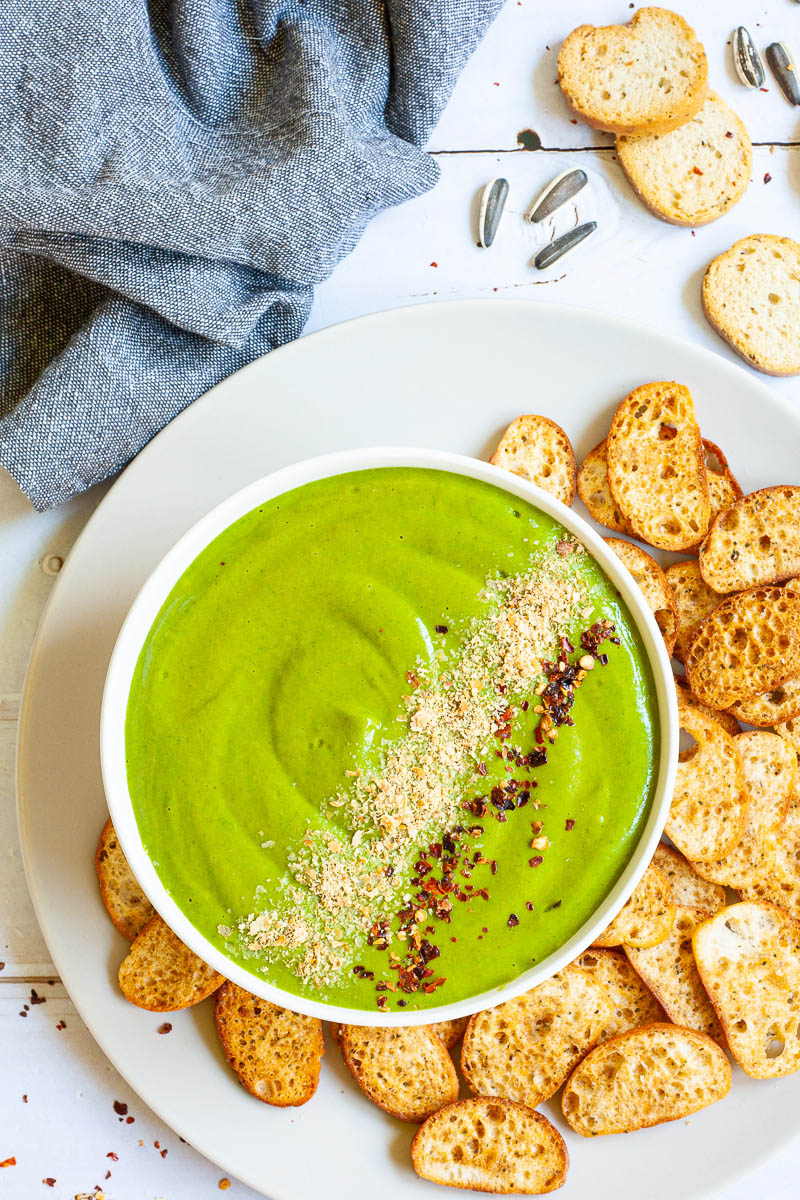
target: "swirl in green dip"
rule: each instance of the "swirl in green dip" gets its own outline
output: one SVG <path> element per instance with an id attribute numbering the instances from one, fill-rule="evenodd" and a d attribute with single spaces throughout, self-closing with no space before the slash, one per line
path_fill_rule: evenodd
<path id="1" fill-rule="evenodd" d="M 492 485 L 450 473 L 412 468 L 381 468 L 313 482 L 261 506 L 224 531 L 187 569 L 158 614 L 140 655 L 129 697 L 126 736 L 129 788 L 143 842 L 166 889 L 198 930 L 232 960 L 292 993 L 355 1008 L 427 1008 L 503 985 L 557 949 L 589 918 L 625 868 L 644 826 L 653 794 L 658 747 L 657 714 L 651 670 L 634 624 L 609 579 L 556 521 Z M 526 763 L 541 719 L 542 658 L 558 661 L 562 635 L 577 648 L 570 661 L 581 659 L 580 633 L 602 618 L 614 624 L 618 641 L 599 647 L 609 660 L 581 678 L 572 707 L 542 765 Z M 415 991 L 376 991 L 376 985 L 395 987 L 421 940 L 436 949 Z M 519 644 L 510 641 L 532 601 L 547 638 Z M 435 896 L 442 860 L 454 856 L 453 891 Z M 491 803 L 506 794 L 522 807 Z"/>

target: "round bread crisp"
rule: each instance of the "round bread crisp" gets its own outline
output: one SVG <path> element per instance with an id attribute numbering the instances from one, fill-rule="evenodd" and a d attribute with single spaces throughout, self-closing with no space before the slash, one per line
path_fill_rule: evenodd
<path id="1" fill-rule="evenodd" d="M 453 1063 L 440 1037 L 426 1026 L 389 1028 L 342 1025 L 340 1032 L 340 1048 L 345 1062 L 356 1083 L 369 1100 L 400 1120 L 419 1123 L 445 1105 L 456 1101 L 459 1091 L 459 1084 Z"/>
<path id="2" fill-rule="evenodd" d="M 558 81 L 570 106 L 576 114 L 593 127 L 614 133 L 638 136 L 667 132 L 685 124 L 702 108 L 708 93 L 708 66 L 705 52 L 693 29 L 677 14 L 661 8 L 647 7 L 639 10 L 628 24 L 599 27 L 583 24 L 565 38 L 558 57 Z"/>
<path id="3" fill-rule="evenodd" d="M 138 1007 L 157 1012 L 171 1012 L 195 1005 L 217 990 L 224 981 L 223 977 L 206 964 L 186 946 L 166 924 L 158 914 L 154 914 L 136 937 L 120 967 L 118 976 L 121 989 L 126 999 Z"/>
<path id="4" fill-rule="evenodd" d="M 734 717 L 743 723 L 763 728 L 769 728 L 800 716 L 800 677 L 786 681 L 778 687 L 767 692 L 741 701 L 731 707 L 730 712 Z"/>
<path id="5" fill-rule="evenodd" d="M 589 972 L 571 964 L 555 975 L 524 994 L 493 1008 L 477 1013 L 470 1019 L 462 1045 L 461 1068 L 470 1090 L 479 1095 L 498 1096 L 536 1107 L 555 1093 L 583 1055 L 596 1045 L 614 1018 L 612 1003 L 605 990 Z"/>
<path id="6" fill-rule="evenodd" d="M 679 661 L 683 663 L 688 643 L 700 623 L 725 597 L 710 587 L 701 576 L 698 564 L 696 559 L 687 559 L 669 565 L 665 570 L 665 575 L 673 594 L 678 616 L 678 631 L 672 655 Z"/>
<path id="7" fill-rule="evenodd" d="M 694 547 L 706 534 L 710 518 L 710 500 L 705 468 L 703 443 L 695 417 L 693 400 L 688 388 L 673 382 L 656 382 L 637 387 L 620 404 L 613 419 L 606 446 L 609 484 L 616 503 L 637 537 L 660 549 L 678 551 Z"/>
<path id="8" fill-rule="evenodd" d="M 703 437 L 704 457 L 711 509 L 711 520 L 742 497 L 742 489 L 728 464 L 727 459 L 718 445 Z"/>
<path id="9" fill-rule="evenodd" d="M 454 1047 L 462 1038 L 470 1018 L 462 1017 L 431 1024 L 428 1028 L 439 1036 L 448 1050 Z"/>
<path id="10" fill-rule="evenodd" d="M 509 471 L 537 485 L 569 507 L 575 497 L 576 476 L 576 460 L 570 441 L 563 429 L 549 418 L 533 414 L 517 417 L 507 428 L 490 460 L 493 465 Z"/>
<path id="11" fill-rule="evenodd" d="M 628 1032 L 601 1044 L 587 1056 L 569 1079 L 562 1098 L 562 1110 L 567 1121 L 576 1132 L 586 1136 L 629 1132 L 685 1117 L 723 1098 L 731 1086 L 731 1069 L 727 1057 L 716 1043 L 702 1033 L 670 1024 L 652 1024 Z"/>
<path id="12" fill-rule="evenodd" d="M 577 478 L 577 490 L 580 498 L 595 521 L 616 532 L 632 534 L 630 526 L 619 510 L 611 493 L 608 481 L 606 450 L 606 443 L 605 439 L 588 453 L 578 469 Z"/>
<path id="13" fill-rule="evenodd" d="M 759 587 L 736 593 L 724 600 L 701 622 L 688 644 L 685 660 L 686 677 L 691 690 L 700 702 L 717 709 L 730 709 L 739 702 L 775 689 L 800 675 L 800 594 L 778 587 Z"/>
<path id="14" fill-rule="evenodd" d="M 629 899 L 608 927 L 592 944 L 596 947 L 611 947 L 628 944 L 643 948 L 655 945 L 664 940 L 673 924 L 675 915 L 675 905 L 669 881 L 657 867 L 651 862 L 646 869 L 639 883 Z"/>
<path id="15" fill-rule="evenodd" d="M 740 199 L 750 182 L 752 166 L 752 148 L 749 135 L 742 121 L 717 94 L 711 92 L 699 112 L 689 121 L 668 133 L 637 137 L 620 136 L 617 140 L 617 151 L 620 164 L 639 197 L 656 216 L 673 224 L 695 226 L 706 224 L 720 217 Z"/>
<path id="16" fill-rule="evenodd" d="M 774 867 L 785 815 L 794 790 L 797 771 L 797 758 L 789 744 L 775 733 L 764 730 L 751 730 L 740 734 L 734 739 L 742 766 L 742 778 L 748 797 L 745 825 L 741 838 L 731 851 L 719 861 L 694 861 L 695 868 L 704 878 L 735 889 L 750 886 Z"/>
<path id="17" fill-rule="evenodd" d="M 678 851 L 664 843 L 659 843 L 654 854 L 653 861 L 669 880 L 677 907 L 686 906 L 704 910 L 708 916 L 718 911 L 726 905 L 726 895 L 724 887 L 706 880 L 696 873 L 691 863 Z"/>
<path id="18" fill-rule="evenodd" d="M 121 847 L 112 823 L 109 818 L 100 834 L 95 857 L 95 866 L 103 903 L 114 925 L 123 936 L 130 941 L 134 940 L 155 911 L 135 878 Z"/>
<path id="19" fill-rule="evenodd" d="M 742 731 L 739 723 L 731 713 L 725 711 L 714 709 L 702 703 L 692 694 L 684 677 L 675 676 L 676 689 L 679 699 L 692 708 L 701 712 L 708 718 L 720 725 L 731 737 Z"/>
<path id="20" fill-rule="evenodd" d="M 724 1047 L 724 1035 L 717 1017 L 698 975 L 692 948 L 692 936 L 699 925 L 711 914 L 699 908 L 680 904 L 677 908 L 675 923 L 667 938 L 657 946 L 647 949 L 625 948 L 630 963 L 662 1005 L 669 1019 L 676 1024 L 705 1034 Z"/>
<path id="21" fill-rule="evenodd" d="M 741 497 L 715 518 L 699 551 L 698 566 L 705 582 L 718 592 L 732 592 L 751 587 L 788 581 L 800 571 L 800 487 L 787 484 L 764 488 Z M 796 335 L 800 341 L 800 324 Z"/>
<path id="22" fill-rule="evenodd" d="M 784 911 L 768 903 L 749 901 L 729 906 L 701 925 L 694 934 L 693 947 L 700 976 L 724 1028 L 731 1052 L 745 1071 L 755 1078 L 777 1078 L 800 1070 L 800 1038 L 796 1035 L 800 1024 L 800 924 Z"/>
<path id="23" fill-rule="evenodd" d="M 678 612 L 672 590 L 664 573 L 658 563 L 641 548 L 626 540 L 615 538 L 604 538 L 605 542 L 614 552 L 633 577 L 654 617 L 662 635 L 668 654 L 672 654 L 677 634 L 679 621 Z"/>
<path id="24" fill-rule="evenodd" d="M 792 375 L 800 372 L 800 244 L 790 239 L 769 234 L 754 234 L 737 241 L 730 249 L 712 261 L 707 270 L 702 284 L 702 298 L 705 314 L 712 327 L 755 369 L 771 375 Z"/>
<path id="25" fill-rule="evenodd" d="M 543 1115 L 515 1102 L 495 1098 L 477 1097 L 450 1104 L 428 1118 L 415 1135 L 411 1145 L 412 1164 L 418 1175 L 437 1184 L 486 1193 L 536 1195 L 552 1192 L 564 1184 L 569 1163 L 567 1150 L 561 1135 Z"/>
<path id="26" fill-rule="evenodd" d="M 739 889 L 741 900 L 759 900 L 769 902 L 789 912 L 796 920 L 800 920 L 800 791 L 796 785 L 780 830 L 774 859 L 767 871 L 751 884 Z"/>
<path id="27" fill-rule="evenodd" d="M 225 982 L 215 996 L 215 1021 L 220 1041 L 230 1065 L 244 1087 L 256 1098 L 276 1107 L 300 1106 L 311 1099 L 317 1087 L 324 1048 L 322 1022 L 318 1019 L 298 1014 L 259 998 L 230 982 Z"/>
<path id="28" fill-rule="evenodd" d="M 618 950 L 590 947 L 575 961 L 575 965 L 587 970 L 605 990 L 613 1007 L 612 1019 L 603 1031 L 599 1040 L 603 1041 L 629 1029 L 664 1019 L 664 1012 L 658 1001 L 632 966 L 625 954 Z"/>

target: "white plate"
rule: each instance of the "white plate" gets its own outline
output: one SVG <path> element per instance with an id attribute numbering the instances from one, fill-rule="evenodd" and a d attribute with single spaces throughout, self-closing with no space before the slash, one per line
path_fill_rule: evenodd
<path id="1" fill-rule="evenodd" d="M 530 302 L 478 301 L 415 307 L 362 319 L 304 338 L 239 372 L 188 409 L 142 452 L 105 498 L 70 554 L 42 621 L 29 666 L 20 724 L 19 799 L 21 841 L 34 905 L 54 962 L 85 1022 L 116 1067 L 149 1105 L 185 1139 L 227 1171 L 277 1200 L 359 1200 L 378 1195 L 414 1200 L 438 1194 L 409 1168 L 408 1146 L 414 1130 L 390 1119 L 360 1096 L 330 1047 L 315 1100 L 300 1110 L 271 1110 L 244 1092 L 229 1071 L 216 1040 L 209 1004 L 172 1016 L 172 1034 L 157 1036 L 160 1018 L 127 1005 L 114 978 L 125 947 L 101 908 L 92 866 L 96 838 L 106 814 L 100 777 L 98 743 L 100 701 L 108 659 L 125 613 L 144 580 L 172 543 L 216 502 L 265 473 L 316 454 L 361 446 L 415 444 L 487 457 L 504 426 L 522 411 L 548 414 L 567 428 L 579 457 L 604 436 L 615 405 L 630 388 L 648 380 L 677 379 L 691 387 L 704 433 L 722 446 L 744 489 L 796 480 L 800 421 L 790 406 L 751 375 L 717 356 L 647 329 L 592 312 Z M 795 1134 L 800 1106 L 800 1075 L 771 1083 L 750 1081 L 737 1069 L 730 1096 L 692 1119 L 628 1136 L 585 1141 L 566 1131 L 572 1161 L 567 1194 L 613 1200 L 698 1200 L 752 1168 Z M 556 1105 L 544 1107 L 558 1121 Z"/>

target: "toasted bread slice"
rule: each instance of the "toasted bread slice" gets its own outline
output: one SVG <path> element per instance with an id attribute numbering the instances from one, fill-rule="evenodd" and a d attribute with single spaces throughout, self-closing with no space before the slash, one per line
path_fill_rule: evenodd
<path id="1" fill-rule="evenodd" d="M 800 572 L 800 486 L 784 485 L 765 488 L 742 497 L 716 517 L 700 550 L 698 562 L 700 571 L 707 584 L 717 591 L 728 592 L 785 581 Z"/>
<path id="2" fill-rule="evenodd" d="M 781 723 L 775 727 L 775 731 L 790 744 L 800 757 L 800 718 L 796 719 L 791 719 Z"/>
<path id="3" fill-rule="evenodd" d="M 679 621 L 677 608 L 673 594 L 664 572 L 656 561 L 641 548 L 626 540 L 615 538 L 605 538 L 606 543 L 614 552 L 633 577 L 654 617 L 663 637 L 668 654 L 672 654 L 677 634 Z"/>
<path id="4" fill-rule="evenodd" d="M 596 947 L 614 947 L 625 943 L 644 948 L 658 944 L 666 937 L 674 921 L 675 905 L 669 882 L 660 870 L 651 863 L 629 899 L 601 936 L 592 944 Z"/>
<path id="5" fill-rule="evenodd" d="M 763 902 L 747 901 L 730 906 L 705 922 L 696 930 L 693 940 L 694 952 L 700 976 L 721 1021 L 732 1053 L 744 1070 L 754 1078 L 775 1078 L 800 1070 L 800 924 L 781 908 Z"/>
<path id="6" fill-rule="evenodd" d="M 580 498 L 595 521 L 616 532 L 632 534 L 632 530 L 628 522 L 622 515 L 611 493 L 608 481 L 606 450 L 606 443 L 605 439 L 588 453 L 578 470 L 577 477 L 577 490 Z"/>
<path id="7" fill-rule="evenodd" d="M 177 1011 L 198 1003 L 217 990 L 224 981 L 223 977 L 207 965 L 178 938 L 158 914 L 154 914 L 136 937 L 119 969 L 119 984 L 126 999 L 141 1008 L 157 1012 Z"/>
<path id="8" fill-rule="evenodd" d="M 490 460 L 493 465 L 509 471 L 537 485 L 554 496 L 568 507 L 574 500 L 576 484 L 576 460 L 570 441 L 563 429 L 547 417 L 536 415 L 524 415 L 513 421 L 506 430 Z"/>
<path id="9" fill-rule="evenodd" d="M 762 728 L 769 728 L 800 716 L 800 678 L 788 680 L 778 687 L 766 693 L 742 700 L 731 707 L 730 712 L 735 718 L 746 724 Z"/>
<path id="10" fill-rule="evenodd" d="M 711 520 L 742 497 L 742 489 L 728 464 L 727 459 L 719 446 L 705 438 L 703 440 L 705 466 L 711 506 Z"/>
<path id="11" fill-rule="evenodd" d="M 110 818 L 101 831 L 95 856 L 95 865 L 102 901 L 115 927 L 129 941 L 133 941 L 155 911 L 135 878 L 119 843 Z"/>
<path id="12" fill-rule="evenodd" d="M 687 559 L 669 565 L 665 570 L 665 575 L 672 590 L 678 616 L 678 631 L 673 651 L 674 657 L 680 662 L 684 661 L 687 645 L 700 623 L 726 597 L 708 586 L 701 576 L 697 560 Z"/>
<path id="13" fill-rule="evenodd" d="M 739 888 L 741 900 L 761 900 L 774 904 L 790 913 L 796 920 L 800 920 L 800 790 L 796 783 L 777 841 L 775 856 L 768 870 L 750 885 Z"/>
<path id="14" fill-rule="evenodd" d="M 750 886 L 773 869 L 783 822 L 795 787 L 797 768 L 797 757 L 786 741 L 771 731 L 756 730 L 740 733 L 735 739 L 743 770 L 744 785 L 748 795 L 746 819 L 743 835 L 732 851 L 720 861 L 694 863 L 696 870 L 707 879 L 737 889 Z"/>
<path id="15" fill-rule="evenodd" d="M 665 831 L 681 852 L 691 861 L 707 858 L 719 859 L 734 850 L 744 834 L 748 800 L 737 742 L 714 720 L 695 707 L 686 703 L 679 694 L 678 708 L 681 730 L 693 740 L 692 747 L 680 752 L 676 781 Z"/>
<path id="16" fill-rule="evenodd" d="M 522 1105 L 503 1099 L 480 1097 L 458 1101 L 442 1109 L 427 1119 L 414 1136 L 411 1147 L 413 1169 L 423 1178 L 442 1185 L 486 1193 L 539 1195 L 554 1191 L 565 1183 L 569 1162 L 566 1146 L 560 1134 L 544 1116 Z"/>
<path id="17" fill-rule="evenodd" d="M 602 1033 L 600 1042 L 632 1028 L 664 1019 L 664 1013 L 658 1001 L 631 965 L 624 953 L 617 950 L 590 947 L 575 961 L 575 965 L 589 971 L 605 990 L 614 1010 L 612 1020 Z"/>
<path id="18" fill-rule="evenodd" d="M 726 906 L 726 895 L 724 887 L 706 880 L 697 874 L 689 861 L 676 850 L 661 842 L 654 853 L 653 862 L 669 880 L 678 911 L 683 906 L 700 909 L 711 915 Z"/>
<path id="19" fill-rule="evenodd" d="M 459 1085 L 454 1066 L 442 1040 L 428 1027 L 376 1028 L 345 1025 L 341 1027 L 340 1047 L 344 1060 L 354 1079 L 369 1100 L 398 1119 L 413 1122 L 422 1122 L 430 1115 L 458 1098 Z"/>
<path id="20" fill-rule="evenodd" d="M 714 709 L 729 709 L 742 701 L 773 690 L 800 675 L 800 594 L 777 587 L 759 587 L 732 595 L 723 601 L 702 621 L 689 641 L 684 664 L 688 683 L 696 698 Z"/>
<path id="21" fill-rule="evenodd" d="M 462 1045 L 461 1068 L 470 1090 L 479 1095 L 498 1096 L 535 1107 L 554 1094 L 583 1055 L 597 1043 L 614 1018 L 612 1004 L 605 990 L 590 973 L 570 964 L 556 975 L 524 994 L 497 1007 L 476 1014 L 470 1019 Z"/>
<path id="22" fill-rule="evenodd" d="M 451 1049 L 461 1041 L 469 1021 L 469 1017 L 463 1017 L 431 1024 L 428 1028 L 439 1036 L 447 1049 Z"/>
<path id="23" fill-rule="evenodd" d="M 628 24 L 599 27 L 584 25 L 574 30 L 563 43 L 558 60 L 558 79 L 567 100 L 576 115 L 595 128 L 618 134 L 638 136 L 668 132 L 685 124 L 702 108 L 708 93 L 708 67 L 705 52 L 694 31 L 680 16 L 667 10 L 652 7 L 640 9 Z"/>
<path id="24" fill-rule="evenodd" d="M 702 301 L 705 314 L 712 327 L 755 369 L 771 375 L 790 375 L 800 373 L 800 338 L 796 335 L 800 324 L 800 242 L 769 234 L 754 234 L 739 240 L 727 251 L 713 260 L 706 271 L 702 287 Z"/>
<path id="25" fill-rule="evenodd" d="M 706 535 L 710 518 L 710 501 L 702 442 L 691 395 L 687 388 L 675 383 L 663 382 L 647 384 L 635 389 L 620 404 L 613 419 L 606 445 L 609 485 L 620 511 L 630 524 L 636 536 L 658 548 L 673 551 L 689 549 Z"/>
<path id="26" fill-rule="evenodd" d="M 226 980 L 215 996 L 215 1022 L 220 1041 L 231 1067 L 247 1091 L 261 1101 L 277 1107 L 301 1106 L 311 1099 L 317 1087 L 324 1048 L 322 1022 L 318 1019 L 298 1014 L 259 998 Z"/>
<path id="27" fill-rule="evenodd" d="M 637 137 L 621 136 L 617 139 L 618 160 L 638 196 L 654 215 L 672 224 L 694 226 L 707 224 L 719 218 L 741 198 L 750 182 L 752 167 L 752 145 L 746 127 L 720 96 L 711 91 L 700 110 L 688 121 L 670 132 Z"/>
<path id="28" fill-rule="evenodd" d="M 724 1034 L 698 974 L 692 948 L 692 937 L 696 929 L 710 914 L 699 908 L 681 905 L 677 909 L 675 923 L 667 938 L 657 946 L 644 950 L 625 946 L 626 953 L 633 967 L 660 1002 L 670 1020 L 683 1027 L 700 1031 L 724 1046 Z"/>
<path id="29" fill-rule="evenodd" d="M 715 709 L 703 704 L 692 694 L 684 677 L 675 677 L 676 690 L 680 700 L 690 707 L 701 712 L 708 718 L 717 722 L 731 737 L 742 731 L 739 723 L 733 715 L 729 712 Z"/>
<path id="30" fill-rule="evenodd" d="M 704 1034 L 670 1024 L 652 1024 L 628 1032 L 601 1044 L 587 1056 L 569 1079 L 562 1098 L 562 1110 L 567 1121 L 576 1132 L 586 1136 L 629 1132 L 686 1117 L 723 1098 L 730 1088 L 731 1076 L 730 1062 L 718 1045 Z"/>

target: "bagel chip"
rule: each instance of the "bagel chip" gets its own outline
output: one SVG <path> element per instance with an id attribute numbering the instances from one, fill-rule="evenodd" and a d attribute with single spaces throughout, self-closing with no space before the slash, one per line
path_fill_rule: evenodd
<path id="1" fill-rule="evenodd" d="M 573 503 L 576 487 L 576 460 L 570 441 L 563 429 L 547 417 L 536 415 L 525 415 L 519 417 L 509 425 L 490 459 L 491 463 L 537 485 L 568 506 Z"/>
<path id="2" fill-rule="evenodd" d="M 468 1086 L 473 1093 L 486 1096 L 499 1096 L 535 1108 L 555 1093 L 581 1058 L 598 1042 L 615 1018 L 611 1000 L 602 985 L 588 972 L 572 964 L 548 980 L 520 996 L 471 1017 L 462 1044 L 461 1067 Z"/>
<path id="3" fill-rule="evenodd" d="M 705 922 L 696 930 L 693 940 L 694 952 L 700 976 L 721 1021 L 731 1052 L 747 1074 L 760 1079 L 777 1078 L 800 1070 L 800 924 L 784 910 L 765 902 L 745 901 L 730 906 Z"/>
<path id="4" fill-rule="evenodd" d="M 675 787 L 665 827 L 666 834 L 690 861 L 709 858 L 721 859 L 735 848 L 744 833 L 748 800 L 737 742 L 717 722 L 679 696 L 678 709 L 682 733 L 694 740 L 692 746 L 680 752 Z"/>
<path id="5" fill-rule="evenodd" d="M 596 947 L 612 947 L 628 943 L 643 948 L 658 944 L 667 936 L 674 920 L 675 906 L 669 881 L 657 867 L 650 862 L 639 883 L 629 899 L 600 937 L 592 944 Z"/>
<path id="6" fill-rule="evenodd" d="M 729 1090 L 731 1081 L 730 1063 L 718 1045 L 704 1034 L 671 1024 L 652 1024 L 628 1032 L 601 1044 L 586 1057 L 569 1079 L 562 1098 L 562 1111 L 573 1131 L 588 1137 L 606 1134 L 625 1133 L 686 1117 L 723 1098 Z"/>
<path id="7" fill-rule="evenodd" d="M 299 1106 L 308 1102 L 316 1091 L 324 1048 L 322 1022 L 318 1019 L 298 1014 L 259 998 L 226 980 L 215 996 L 215 1022 L 220 1041 L 229 1063 L 241 1083 L 251 1095 L 268 1104 L 279 1107 Z"/>

